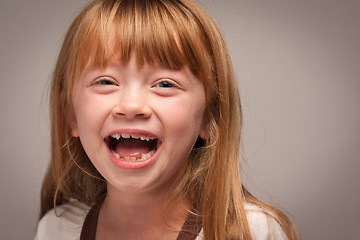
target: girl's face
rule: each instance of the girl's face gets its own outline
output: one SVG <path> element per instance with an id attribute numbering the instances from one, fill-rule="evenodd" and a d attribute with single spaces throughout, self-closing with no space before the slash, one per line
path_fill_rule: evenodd
<path id="1" fill-rule="evenodd" d="M 186 67 L 180 70 L 170 70 L 157 65 L 144 64 L 140 69 L 133 54 L 128 64 L 114 61 L 109 63 L 105 69 L 86 68 L 75 81 L 72 96 L 74 111 L 74 117 L 70 123 L 74 137 L 79 137 L 82 144 L 89 158 L 97 169 L 107 181 L 111 188 L 115 188 L 123 192 L 144 192 L 165 190 L 185 161 L 193 147 L 198 136 L 206 139 L 207 133 L 203 118 L 205 107 L 205 95 L 203 83 Z"/>

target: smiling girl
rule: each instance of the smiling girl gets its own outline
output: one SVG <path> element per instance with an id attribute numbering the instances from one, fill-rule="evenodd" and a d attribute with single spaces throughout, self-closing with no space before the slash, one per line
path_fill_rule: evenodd
<path id="1" fill-rule="evenodd" d="M 191 0 L 98 0 L 92 2 L 80 13 L 71 26 L 65 38 L 54 73 L 51 90 L 51 117 L 52 123 L 51 160 L 42 187 L 40 221 L 35 239 L 198 239 L 298 239 L 296 229 L 289 219 L 281 212 L 251 195 L 242 184 L 239 173 L 239 152 L 241 129 L 241 110 L 238 92 L 230 59 L 221 34 L 209 15 Z"/>

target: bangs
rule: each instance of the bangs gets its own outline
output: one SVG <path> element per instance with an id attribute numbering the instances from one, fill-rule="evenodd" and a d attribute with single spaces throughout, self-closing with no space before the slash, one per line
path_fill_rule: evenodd
<path id="1" fill-rule="evenodd" d="M 136 59 L 139 66 L 141 66 L 145 63 L 156 64 L 172 69 L 178 69 L 187 66 L 199 77 L 204 81 L 210 75 L 211 65 L 211 61 L 209 56 L 210 48 L 210 44 L 206 41 L 205 32 L 195 15 L 184 5 L 180 1 L 170 0 L 165 1 L 161 0 L 124 0 L 120 1 L 97 1 L 85 9 L 85 13 L 79 23 L 78 28 L 74 37 L 74 44 L 73 59 L 75 59 L 72 70 L 75 75 L 81 72 L 87 64 L 94 67 L 105 67 L 109 61 L 120 61 L 126 63 L 128 62 L 132 53 L 136 53 Z"/>

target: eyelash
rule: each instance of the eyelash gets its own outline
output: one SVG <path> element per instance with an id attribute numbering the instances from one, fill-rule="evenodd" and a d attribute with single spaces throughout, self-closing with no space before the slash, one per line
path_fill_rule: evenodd
<path id="1" fill-rule="evenodd" d="M 162 80 L 161 80 L 155 83 L 154 86 L 154 87 L 167 88 L 180 88 L 178 84 L 173 81 L 172 81 L 168 79 L 164 79 Z M 166 86 L 159 86 L 162 84 L 166 84 Z"/>
<path id="2" fill-rule="evenodd" d="M 92 84 L 95 85 L 107 85 L 105 86 L 110 85 L 117 85 L 115 86 L 119 85 L 115 82 L 116 81 L 109 78 L 106 78 L 102 77 L 97 79 L 96 79 L 94 83 Z"/>
<path id="3" fill-rule="evenodd" d="M 180 87 L 175 81 L 168 79 L 161 79 L 152 86 L 157 87 L 164 89 L 171 89 L 175 88 L 180 89 Z M 98 85 L 109 86 L 113 85 L 118 86 L 118 83 L 114 80 L 110 78 L 104 77 L 99 77 L 94 81 L 93 85 Z"/>

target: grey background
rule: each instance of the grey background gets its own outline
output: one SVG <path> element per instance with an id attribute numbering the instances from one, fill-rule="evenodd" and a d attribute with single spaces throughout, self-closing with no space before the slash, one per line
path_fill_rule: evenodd
<path id="1" fill-rule="evenodd" d="M 286 211 L 298 226 L 303 239 L 360 239 L 359 227 L 360 223 L 360 178 L 358 173 L 360 169 L 360 20 L 360 0 L 299 0 L 295 1 L 283 0 L 201 0 L 202 4 L 209 10 L 222 28 L 231 52 L 241 91 L 244 110 L 244 147 L 243 156 L 246 161 L 245 177 L 252 191 Z M 89 1 L 82 0 L 20 0 L 16 1 L 0 0 L 0 111 L 1 115 L 0 176 L 1 203 L 0 208 L 0 239 L 32 239 L 35 232 L 39 207 L 39 191 L 43 174 L 49 158 L 49 131 L 47 86 L 65 30 L 81 7 Z"/>

